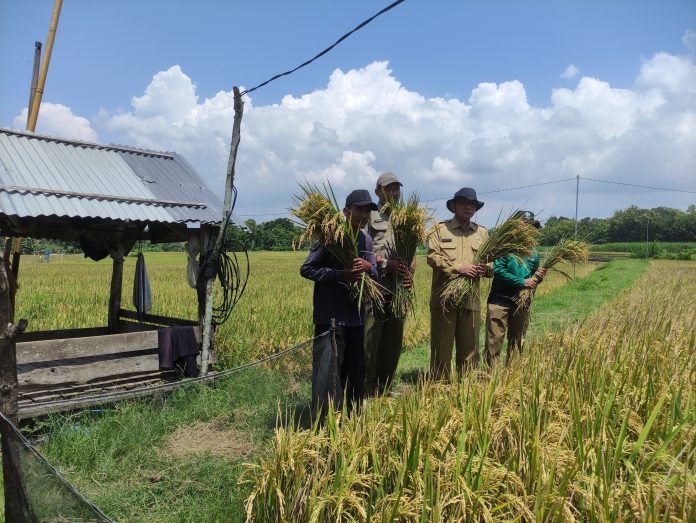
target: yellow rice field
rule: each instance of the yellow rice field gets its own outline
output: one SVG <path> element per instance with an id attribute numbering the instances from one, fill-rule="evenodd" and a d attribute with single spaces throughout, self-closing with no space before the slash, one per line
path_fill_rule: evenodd
<path id="1" fill-rule="evenodd" d="M 312 282 L 299 277 L 299 269 L 306 256 L 304 252 L 252 252 L 250 277 L 246 292 L 228 322 L 219 328 L 216 345 L 222 364 L 232 365 L 268 354 L 312 337 Z M 17 317 L 29 319 L 29 331 L 106 325 L 111 272 L 111 259 L 95 262 L 77 255 L 54 255 L 48 264 L 40 262 L 40 257 L 25 256 L 20 265 L 20 288 L 17 295 Z M 186 253 L 144 253 L 153 295 L 153 314 L 196 319 L 196 293 L 186 282 Z M 423 255 L 417 259 L 415 314 L 407 319 L 404 344 L 407 349 L 425 343 L 429 335 L 429 298 L 431 271 Z M 132 309 L 132 286 L 136 257 L 128 256 L 124 264 L 122 307 Z M 539 289 L 538 295 L 543 295 L 565 284 L 565 278 L 553 272 Z M 589 264 L 578 268 L 578 277 L 588 274 L 596 266 Z M 485 280 L 481 290 L 485 300 L 490 280 Z"/>

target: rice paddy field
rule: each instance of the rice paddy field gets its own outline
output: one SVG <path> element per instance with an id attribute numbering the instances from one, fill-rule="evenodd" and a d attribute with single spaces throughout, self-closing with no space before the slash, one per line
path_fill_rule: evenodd
<path id="1" fill-rule="evenodd" d="M 312 282 L 299 277 L 299 268 L 306 256 L 306 252 L 251 252 L 250 257 L 251 269 L 246 292 L 227 323 L 219 328 L 216 339 L 216 348 L 221 365 L 229 367 L 267 355 L 310 338 L 313 334 L 312 315 Z M 94 262 L 77 255 L 56 255 L 46 265 L 39 256 L 23 258 L 20 270 L 20 289 L 16 297 L 17 317 L 29 319 L 28 331 L 103 326 L 107 324 L 111 268 L 110 259 Z M 189 287 L 186 280 L 187 254 L 181 253 L 144 253 L 153 295 L 153 314 L 196 319 L 197 301 L 195 290 Z M 428 309 L 431 271 L 422 255 L 417 259 L 416 278 L 416 314 L 408 320 L 405 335 L 405 347 L 412 348 L 427 341 L 429 334 Z M 122 307 L 132 309 L 132 287 L 136 257 L 128 256 L 124 264 Z M 539 289 L 538 295 L 544 295 L 565 284 L 565 278 L 558 274 L 551 274 Z M 578 266 L 578 276 L 582 277 L 592 271 L 597 265 Z M 486 293 L 491 280 L 485 280 L 482 293 Z"/>
<path id="2" fill-rule="evenodd" d="M 308 423 L 309 351 L 296 352 L 290 363 L 246 370 L 213 386 L 184 389 L 163 399 L 125 403 L 98 412 L 48 418 L 30 429 L 42 453 L 86 495 L 117 521 L 696 521 L 696 309 L 692 304 L 696 288 L 696 262 L 623 260 L 577 267 L 578 280 L 569 284 L 559 275 L 548 277 L 538 290 L 525 352 L 506 366 L 480 369 L 451 384 L 433 384 L 422 379 L 428 360 L 430 268 L 418 257 L 416 316 L 407 318 L 406 345 L 397 376 L 397 397 L 372 398 L 357 415 L 332 414 L 323 428 Z M 217 338 L 220 365 L 230 367 L 307 339 L 311 333 L 311 284 L 298 275 L 305 253 L 252 253 L 252 269 L 248 290 Z M 31 330 L 105 325 L 111 265 L 66 256 L 46 264 L 22 260 L 17 317 L 29 317 Z M 194 318 L 196 308 L 195 292 L 186 285 L 184 253 L 146 253 L 156 313 Z M 135 258 L 126 260 L 123 302 L 129 305 Z"/>
<path id="3" fill-rule="evenodd" d="M 691 302 L 696 286 L 696 264 L 657 264 L 627 292 L 578 325 L 531 342 L 521 357 L 514 358 L 509 367 L 499 366 L 471 373 L 452 384 L 421 383 L 403 390 L 399 399 L 381 398 L 368 402 L 360 414 L 347 418 L 344 413 L 330 414 L 324 428 L 309 430 L 288 426 L 278 429 L 270 455 L 247 469 L 247 480 L 254 488 L 247 501 L 248 521 L 695 521 L 696 515 L 696 311 Z"/>

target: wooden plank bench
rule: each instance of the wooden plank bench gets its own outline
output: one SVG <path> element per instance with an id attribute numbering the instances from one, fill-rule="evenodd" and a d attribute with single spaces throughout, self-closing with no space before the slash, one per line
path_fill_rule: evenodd
<path id="1" fill-rule="evenodd" d="M 165 382 L 174 383 L 178 378 L 175 370 L 160 370 L 158 352 L 158 330 L 163 325 L 192 325 L 199 345 L 201 341 L 201 330 L 197 323 L 187 320 L 154 316 L 147 316 L 143 319 L 154 323 L 137 323 L 126 320 L 120 321 L 120 333 L 108 334 L 108 328 L 75 329 L 26 333 L 16 342 L 17 370 L 19 390 L 19 418 L 25 418 L 61 410 L 70 410 L 66 405 L 71 399 L 82 405 L 90 404 L 89 396 L 110 391 L 132 390 L 137 395 L 148 386 Z M 65 400 L 54 410 L 42 408 L 42 403 L 58 403 L 57 400 Z M 121 311 L 125 317 L 131 317 L 131 311 Z"/>

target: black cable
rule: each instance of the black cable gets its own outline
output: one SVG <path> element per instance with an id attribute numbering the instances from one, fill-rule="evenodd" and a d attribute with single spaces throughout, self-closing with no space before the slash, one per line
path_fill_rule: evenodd
<path id="1" fill-rule="evenodd" d="M 564 182 L 572 180 L 576 180 L 576 176 L 571 178 L 567 178 L 549 181 L 526 185 L 506 188 L 502 189 L 480 192 L 481 195 L 485 194 L 489 194 L 508 191 L 540 186 Z M 452 197 L 450 196 L 447 197 L 430 199 L 425 202 L 448 200 Z"/>
<path id="2" fill-rule="evenodd" d="M 693 191 L 677 189 L 660 187 L 648 186 L 621 182 L 605 180 L 591 178 L 580 176 L 580 179 L 585 180 L 603 183 L 619 185 L 635 187 L 655 190 L 675 192 L 682 193 L 692 194 L 696 194 L 696 191 Z"/>
<path id="3" fill-rule="evenodd" d="M 223 245 L 216 262 L 212 257 L 214 247 L 211 245 L 203 246 L 199 259 L 199 267 L 196 282 L 200 316 L 203 317 L 206 298 L 206 285 L 209 280 L 218 278 L 222 292 L 213 304 L 211 325 L 217 326 L 226 322 L 229 318 L 232 311 L 241 298 L 246 288 L 250 271 L 250 263 L 247 248 L 239 242 L 232 239 L 225 239 L 231 216 L 235 206 L 238 193 L 237 189 L 233 184 L 232 189 L 233 195 L 230 210 L 222 225 Z"/>
<path id="4" fill-rule="evenodd" d="M 326 54 L 348 37 L 368 24 L 374 19 L 395 7 L 405 0 L 397 0 L 392 3 L 371 17 L 367 19 L 350 31 L 342 36 L 333 44 L 319 53 L 317 55 L 291 70 L 278 74 L 256 86 L 252 88 L 245 90 L 241 93 L 242 96 L 268 84 L 284 76 L 289 75 L 302 68 L 310 64 L 322 56 Z"/>

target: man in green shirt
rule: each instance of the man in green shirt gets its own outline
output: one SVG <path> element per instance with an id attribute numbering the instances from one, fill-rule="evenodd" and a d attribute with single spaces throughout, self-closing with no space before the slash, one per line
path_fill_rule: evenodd
<path id="1" fill-rule="evenodd" d="M 527 288 L 535 289 L 545 275 L 545 270 L 539 268 L 539 253 L 535 250 L 532 257 L 521 260 L 515 257 L 509 256 L 495 260 L 493 267 L 494 276 L 487 304 L 485 352 L 486 362 L 490 365 L 499 356 L 507 333 L 508 343 L 506 361 L 507 365 L 514 350 L 521 351 L 523 340 L 528 326 L 530 305 L 520 307 L 514 300 L 521 290 Z M 538 228 L 541 228 L 540 222 L 535 220 L 533 212 L 519 212 L 519 217 Z"/>

